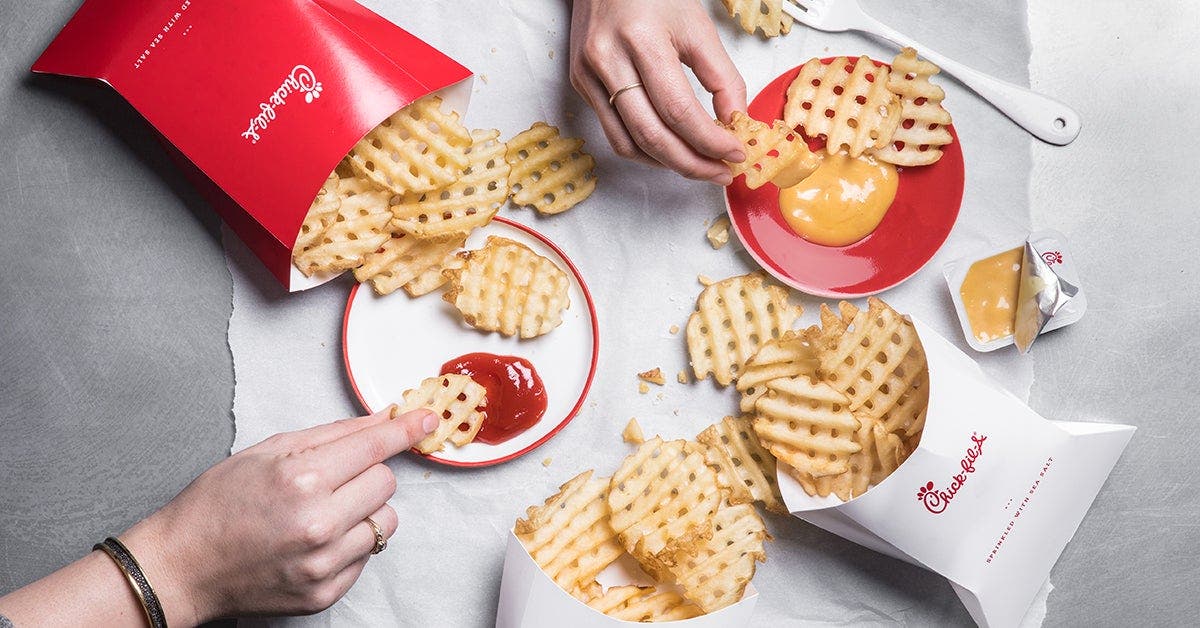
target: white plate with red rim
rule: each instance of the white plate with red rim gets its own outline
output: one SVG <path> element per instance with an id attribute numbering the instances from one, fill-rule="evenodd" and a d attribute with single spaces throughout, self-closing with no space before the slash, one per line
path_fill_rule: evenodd
<path id="1" fill-rule="evenodd" d="M 537 448 L 564 428 L 581 409 L 596 371 L 599 342 L 595 306 L 584 281 L 577 268 L 553 242 L 533 229 L 498 216 L 490 225 L 475 230 L 467 240 L 466 249 L 480 248 L 491 234 L 512 239 L 553 261 L 568 274 L 570 307 L 563 313 L 563 324 L 546 334 L 527 340 L 491 332 L 482 332 L 465 324 L 457 310 L 441 297 L 441 290 L 413 299 L 401 290 L 380 298 L 369 286 L 357 284 L 350 291 L 343 319 L 342 342 L 344 363 L 349 382 L 363 408 L 372 413 L 392 403 L 401 403 L 403 391 L 417 386 L 422 379 L 439 375 L 442 365 L 462 355 L 480 352 L 520 357 L 531 362 L 545 386 L 547 411 L 535 425 L 510 439 L 494 445 L 476 441 L 459 448 L 448 442 L 443 450 L 424 457 L 436 462 L 461 467 L 487 466 L 511 460 Z"/>

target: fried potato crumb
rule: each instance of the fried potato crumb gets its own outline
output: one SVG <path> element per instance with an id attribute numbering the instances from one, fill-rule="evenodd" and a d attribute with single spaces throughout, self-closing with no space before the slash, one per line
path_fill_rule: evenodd
<path id="1" fill-rule="evenodd" d="M 673 335 L 678 334 L 678 333 L 680 329 L 678 325 L 672 324 L 669 329 L 669 333 Z"/>
<path id="2" fill-rule="evenodd" d="M 631 417 L 622 433 L 622 439 L 627 443 L 638 445 L 642 444 L 644 440 L 643 432 L 635 417 Z"/>
<path id="3" fill-rule="evenodd" d="M 706 236 L 711 246 L 714 250 L 718 250 L 727 244 L 729 240 L 729 236 L 730 220 L 725 216 L 719 216 L 706 231 Z"/>
<path id="4" fill-rule="evenodd" d="M 656 367 L 656 368 L 646 371 L 638 373 L 637 375 L 641 380 L 661 386 L 665 384 L 665 378 L 660 368 Z"/>
<path id="5" fill-rule="evenodd" d="M 550 466 L 552 462 L 552 458 L 551 457 L 547 457 L 543 459 L 542 464 L 543 467 L 548 467 Z"/>
<path id="6" fill-rule="evenodd" d="M 680 370 L 677 374 L 677 381 L 682 384 L 690 384 L 690 379 L 686 370 Z"/>
<path id="7" fill-rule="evenodd" d="M 697 279 L 701 285 L 706 287 L 714 283 L 716 281 L 704 274 L 698 274 Z"/>
<path id="8" fill-rule="evenodd" d="M 638 390 L 640 394 L 647 394 L 649 391 L 649 387 L 647 383 L 643 381 L 639 381 Z"/>

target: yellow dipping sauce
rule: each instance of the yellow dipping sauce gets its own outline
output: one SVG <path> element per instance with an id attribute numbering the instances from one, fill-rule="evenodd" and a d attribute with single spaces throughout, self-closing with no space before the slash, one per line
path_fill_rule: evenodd
<path id="1" fill-rule="evenodd" d="M 824 157 L 818 169 L 798 184 L 780 191 L 780 207 L 785 219 L 793 231 L 806 240 L 826 246 L 845 246 L 863 239 L 877 228 L 894 199 L 898 184 L 898 176 L 894 166 L 867 156 L 852 158 L 843 152 Z"/>
<path id="2" fill-rule="evenodd" d="M 1018 247 L 1013 249 L 973 263 L 969 269 L 960 288 L 960 295 L 973 336 L 980 342 L 987 342 L 1012 335 L 1014 331 L 1016 310 L 1020 284 L 1020 272 L 1023 261 L 1024 247 Z"/>

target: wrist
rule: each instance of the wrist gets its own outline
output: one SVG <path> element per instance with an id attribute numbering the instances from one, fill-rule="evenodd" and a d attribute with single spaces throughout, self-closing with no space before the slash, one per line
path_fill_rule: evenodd
<path id="1" fill-rule="evenodd" d="M 203 568 L 202 557 L 193 555 L 189 552 L 190 543 L 183 529 L 171 520 L 170 514 L 162 509 L 134 525 L 119 537 L 138 562 L 160 602 L 169 626 L 194 626 L 221 616 L 222 611 Z"/>

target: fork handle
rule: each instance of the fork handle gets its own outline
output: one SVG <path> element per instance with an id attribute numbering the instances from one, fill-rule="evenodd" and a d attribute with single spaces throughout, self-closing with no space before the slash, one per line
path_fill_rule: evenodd
<path id="1" fill-rule="evenodd" d="M 1015 84 L 1006 82 L 957 62 L 919 43 L 869 16 L 864 15 L 865 20 L 856 29 L 888 40 L 902 47 L 908 46 L 917 49 L 921 56 L 931 61 L 989 102 L 1013 121 L 1041 140 L 1054 145 L 1065 145 L 1071 143 L 1078 135 L 1081 129 L 1080 115 L 1064 103 Z"/>

